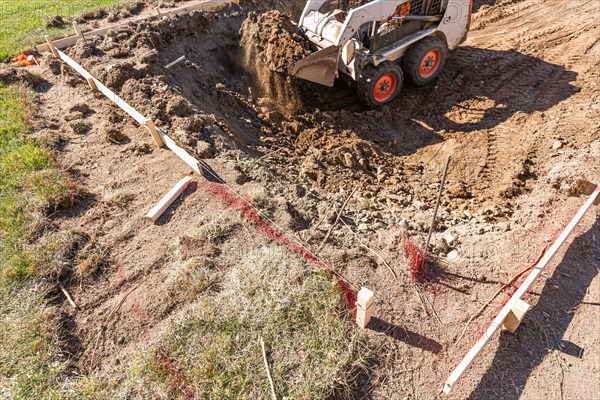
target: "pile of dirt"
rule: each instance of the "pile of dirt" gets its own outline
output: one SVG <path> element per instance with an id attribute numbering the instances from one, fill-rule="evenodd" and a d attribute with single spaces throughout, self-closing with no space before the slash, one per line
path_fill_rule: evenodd
<path id="1" fill-rule="evenodd" d="M 249 13 L 240 30 L 240 44 L 244 53 L 244 66 L 254 79 L 255 88 L 259 91 L 261 97 L 270 99 L 272 106 L 287 114 L 295 114 L 304 108 L 302 104 L 300 82 L 293 78 L 285 75 L 288 67 L 295 62 L 304 58 L 312 53 L 308 40 L 298 34 L 297 29 L 289 16 L 278 11 L 269 11 L 260 15 L 254 12 Z"/>
<path id="2" fill-rule="evenodd" d="M 256 56 L 254 60 L 270 70 L 280 72 L 286 72 L 288 66 L 312 53 L 308 40 L 299 34 L 296 27 L 289 16 L 278 11 L 269 11 L 260 15 L 254 12 L 249 13 L 240 30 L 241 44 L 249 56 Z M 249 60 L 245 60 L 249 64 L 254 64 Z"/>

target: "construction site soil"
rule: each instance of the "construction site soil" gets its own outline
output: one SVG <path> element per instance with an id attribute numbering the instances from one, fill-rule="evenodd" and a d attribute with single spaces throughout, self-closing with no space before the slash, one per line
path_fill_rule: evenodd
<path id="1" fill-rule="evenodd" d="M 456 343 L 468 319 L 514 274 L 531 264 L 568 221 L 600 177 L 600 49 L 597 1 L 476 0 L 469 40 L 453 52 L 438 82 L 422 89 L 405 84 L 399 99 L 377 110 L 366 109 L 342 80 L 333 89 L 306 84 L 272 71 L 308 54 L 308 47 L 294 31 L 288 15 L 296 20 L 304 2 L 243 0 L 213 12 L 199 12 L 129 25 L 70 47 L 68 54 L 185 148 L 212 166 L 216 176 L 198 177 L 176 207 L 152 226 L 142 216 L 189 170 L 173 153 L 153 148 L 150 135 L 68 68 L 47 56 L 50 67 L 36 84 L 41 112 L 36 121 L 37 137 L 54 138 L 60 163 L 88 192 L 74 210 L 56 212 L 52 221 L 63 228 L 79 229 L 110 252 L 111 266 L 92 283 L 67 286 L 81 309 L 74 311 L 67 303 L 54 306 L 63 318 L 73 373 L 91 371 L 99 377 L 121 375 L 127 358 L 149 343 L 180 304 L 165 293 L 164 278 L 176 245 L 189 229 L 231 211 L 209 191 L 210 181 L 222 181 L 251 202 L 291 238 L 306 247 L 357 287 L 365 286 L 375 291 L 375 317 L 363 336 L 378 355 L 370 373 L 359 378 L 354 399 L 437 399 L 446 377 L 486 327 L 511 292 L 510 288 L 470 325 L 464 337 Z M 496 336 L 456 387 L 450 398 L 587 398 L 600 396 L 600 307 L 600 225 L 596 208 L 580 225 L 573 239 L 524 299 L 534 305 L 516 333 Z M 442 170 L 448 157 L 452 157 L 433 241 L 437 282 L 424 286 L 411 283 L 400 243 L 404 235 L 423 241 L 433 214 Z M 99 199 L 115 190 L 126 191 L 132 198 L 126 208 L 108 207 Z M 240 243 L 252 243 L 255 232 L 241 229 L 217 251 L 235 251 Z M 119 316 L 103 327 L 102 322 L 126 292 Z M 357 188 L 327 240 L 322 244 L 342 205 Z M 184 55 L 186 60 L 169 68 L 162 67 Z M 192 245 L 188 251 L 216 251 Z"/>

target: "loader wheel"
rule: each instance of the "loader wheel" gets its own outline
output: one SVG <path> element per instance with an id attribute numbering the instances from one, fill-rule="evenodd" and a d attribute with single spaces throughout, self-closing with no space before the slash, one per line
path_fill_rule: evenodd
<path id="1" fill-rule="evenodd" d="M 427 37 L 411 47 L 407 52 L 403 60 L 403 69 L 410 81 L 419 86 L 427 85 L 439 77 L 446 62 L 448 49 L 445 44 L 440 40 L 434 37 Z"/>
<path id="2" fill-rule="evenodd" d="M 389 103 L 394 100 L 400 91 L 403 83 L 403 74 L 401 69 L 391 62 L 384 62 L 377 67 L 370 65 L 365 68 L 362 73 L 357 86 L 357 92 L 361 100 L 368 106 L 374 108 Z"/>

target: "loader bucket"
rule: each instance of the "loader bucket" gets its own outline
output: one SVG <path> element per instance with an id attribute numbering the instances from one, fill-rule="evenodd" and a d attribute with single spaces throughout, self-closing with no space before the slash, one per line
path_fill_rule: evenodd
<path id="1" fill-rule="evenodd" d="M 339 46 L 331 46 L 318 51 L 291 65 L 287 69 L 287 73 L 292 76 L 331 87 L 333 86 L 337 75 Z"/>

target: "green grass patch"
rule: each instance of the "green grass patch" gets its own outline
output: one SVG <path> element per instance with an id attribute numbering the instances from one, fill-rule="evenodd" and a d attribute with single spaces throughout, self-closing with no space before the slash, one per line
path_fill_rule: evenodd
<path id="1" fill-rule="evenodd" d="M 28 122 L 30 112 L 29 91 L 23 86 L 15 85 L 7 87 L 0 85 L 0 172 L 0 245 L 0 285 L 10 287 L 14 287 L 24 283 L 35 275 L 35 270 L 23 252 L 23 239 L 32 233 L 31 229 L 43 215 L 47 207 L 55 206 L 73 195 L 75 188 L 53 164 L 50 154 L 37 143 L 26 136 L 31 131 Z"/>
<path id="2" fill-rule="evenodd" d="M 56 391 L 61 364 L 54 361 L 57 353 L 56 323 L 46 311 L 47 287 L 34 277 L 46 276 L 46 264 L 35 264 L 27 255 L 24 244 L 28 237 L 32 236 L 48 207 L 59 203 L 73 195 L 73 186 L 53 164 L 51 157 L 38 143 L 28 138 L 30 110 L 29 92 L 26 87 L 17 85 L 5 87 L 0 84 L 0 308 L 0 395 L 16 399 L 47 398 L 61 398 Z"/>
<path id="3" fill-rule="evenodd" d="M 44 35 L 49 35 L 54 38 L 75 34 L 69 17 L 80 15 L 84 13 L 90 13 L 96 10 L 107 9 L 107 13 L 114 12 L 119 12 L 118 6 L 122 4 L 132 4 L 133 0 L 68 0 L 64 1 L 48 0 L 14 0 L 6 1 L 2 0 L 0 4 L 0 60 L 9 58 L 44 41 Z M 46 23 L 51 17 L 61 16 L 66 23 L 62 25 L 46 27 Z"/>

